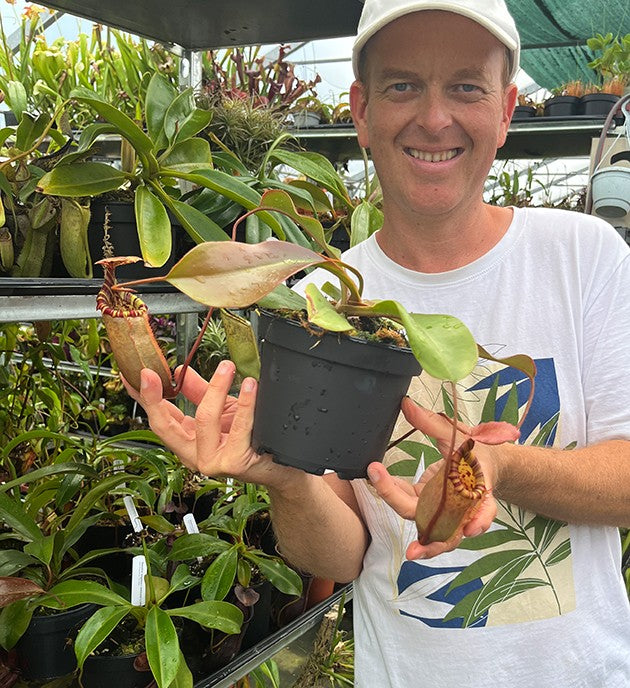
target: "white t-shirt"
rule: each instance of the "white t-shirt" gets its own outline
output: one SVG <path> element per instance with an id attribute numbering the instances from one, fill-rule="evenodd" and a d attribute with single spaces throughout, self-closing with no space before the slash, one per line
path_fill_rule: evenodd
<path id="1" fill-rule="evenodd" d="M 429 560 L 405 561 L 406 548 L 417 536 L 414 523 L 399 518 L 363 479 L 352 484 L 372 539 L 354 588 L 355 684 L 359 688 L 627 688 L 630 684 L 630 608 L 621 577 L 620 537 L 617 528 L 562 524 L 502 503 L 490 532 L 464 541 L 457 550 Z M 344 254 L 344 260 L 360 269 L 366 280 L 364 298 L 396 298 L 410 311 L 455 314 L 470 328 L 477 342 L 496 357 L 525 352 L 537 361 L 535 401 L 521 430 L 521 441 L 570 449 L 607 439 L 630 438 L 630 251 L 614 229 L 603 221 L 574 212 L 546 209 L 516 209 L 508 232 L 492 250 L 469 265 L 442 274 L 423 274 L 400 267 L 381 251 L 374 236 Z M 458 410 L 465 423 L 476 424 L 482 419 L 513 419 L 526 400 L 530 385 L 519 372 L 482 360 L 469 378 L 458 383 Z M 414 482 L 437 453 L 430 441 L 417 433 L 390 452 L 384 461 L 391 471 Z M 442 384 L 422 374 L 409 393 L 426 407 L 444 410 Z M 404 418 L 393 437 L 403 433 Z"/>

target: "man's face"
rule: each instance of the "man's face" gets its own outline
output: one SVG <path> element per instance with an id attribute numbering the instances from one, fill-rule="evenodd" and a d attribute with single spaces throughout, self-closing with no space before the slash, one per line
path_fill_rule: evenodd
<path id="1" fill-rule="evenodd" d="M 440 11 L 422 11 L 405 16 L 384 27 L 366 45 L 364 82 L 352 84 L 351 101 L 359 143 L 370 150 L 383 190 L 387 213 L 408 214 L 416 220 L 423 216 L 439 216 L 480 203 L 485 179 L 498 148 L 504 143 L 516 97 L 516 87 L 504 85 L 505 48 L 494 36 L 475 22 L 459 15 Z"/>

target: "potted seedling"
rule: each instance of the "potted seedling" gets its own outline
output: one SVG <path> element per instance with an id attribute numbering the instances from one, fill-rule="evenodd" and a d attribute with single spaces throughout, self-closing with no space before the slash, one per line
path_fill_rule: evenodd
<path id="1" fill-rule="evenodd" d="M 614 36 L 611 32 L 605 35 L 597 34 L 587 40 L 588 49 L 599 55 L 587 65 L 595 71 L 598 77 L 598 82 L 592 91 L 583 95 L 581 101 L 581 114 L 599 116 L 606 116 L 624 93 L 626 88 L 630 82 L 630 33 L 623 36 Z"/>
<path id="2" fill-rule="evenodd" d="M 584 93 L 584 85 L 579 79 L 566 83 L 557 88 L 552 90 L 552 97 L 546 100 L 544 106 L 544 116 L 549 117 L 558 117 L 567 118 L 579 114 L 579 109 L 581 98 Z"/>

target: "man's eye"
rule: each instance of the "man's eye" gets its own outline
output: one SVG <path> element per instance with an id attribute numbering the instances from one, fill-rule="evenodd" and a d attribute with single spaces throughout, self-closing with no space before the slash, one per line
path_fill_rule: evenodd
<path id="1" fill-rule="evenodd" d="M 467 93 L 473 93 L 478 91 L 481 89 L 477 86 L 472 84 L 468 84 L 464 83 L 465 84 L 459 84 L 458 87 L 462 92 Z"/>
<path id="2" fill-rule="evenodd" d="M 397 92 L 401 92 L 399 93 L 405 92 L 409 90 L 410 86 L 408 83 L 402 82 L 401 83 L 397 83 L 393 84 L 392 88 Z"/>

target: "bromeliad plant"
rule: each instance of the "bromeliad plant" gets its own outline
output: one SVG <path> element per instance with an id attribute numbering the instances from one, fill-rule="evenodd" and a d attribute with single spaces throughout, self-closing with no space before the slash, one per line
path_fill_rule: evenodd
<path id="1" fill-rule="evenodd" d="M 289 196 L 282 191 L 269 190 L 265 193 L 260 207 L 251 212 L 280 212 L 295 220 L 321 249 L 320 253 L 304 247 L 284 242 L 269 241 L 253 245 L 211 241 L 193 248 L 163 277 L 149 278 L 119 285 L 111 280 L 102 294 L 99 307 L 120 325 L 115 329 L 107 326 L 113 350 L 123 371 L 135 387 L 141 367 L 152 367 L 152 357 L 159 357 L 159 348 L 144 327 L 135 336 L 125 324 L 137 314 L 137 298 L 130 286 L 164 279 L 192 298 L 212 308 L 249 308 L 252 304 L 286 313 L 304 312 L 302 319 L 308 327 L 341 334 L 356 335 L 361 318 L 378 318 L 399 324 L 412 352 L 426 373 L 441 380 L 454 383 L 468 375 L 476 365 L 478 356 L 520 369 L 532 382 L 525 415 L 533 397 L 534 362 L 522 354 L 498 360 L 476 344 L 470 332 L 461 321 L 449 315 L 410 313 L 394 300 L 369 301 L 363 298 L 363 278 L 357 270 L 339 259 L 337 252 L 326 244 L 319 220 L 299 214 Z M 447 539 L 463 525 L 486 493 L 481 474 L 474 465 L 470 446 L 459 453 L 454 470 L 445 470 L 440 478 L 441 484 L 427 519 L 418 520 L 422 539 L 425 543 L 432 539 L 437 524 L 445 511 L 446 494 L 451 485 L 468 500 L 462 514 L 451 520 L 452 532 L 440 531 L 440 539 Z M 339 280 L 339 288 L 326 281 L 320 290 L 314 283 L 306 285 L 304 298 L 284 286 L 284 281 L 297 272 L 318 267 L 334 275 Z M 517 439 L 519 431 L 509 424 L 493 423 L 474 430 L 460 428 L 471 438 L 490 443 Z M 256 375 L 255 340 L 243 322 L 244 339 L 252 343 L 247 352 L 248 367 L 245 373 Z M 163 363 L 153 366 L 162 374 L 165 396 L 174 396 L 178 391 Z M 457 422 L 453 421 L 453 438 L 449 456 L 454 458 Z M 454 418 L 457 419 L 456 395 L 453 394 Z M 121 363 L 126 358 L 128 367 Z"/>

